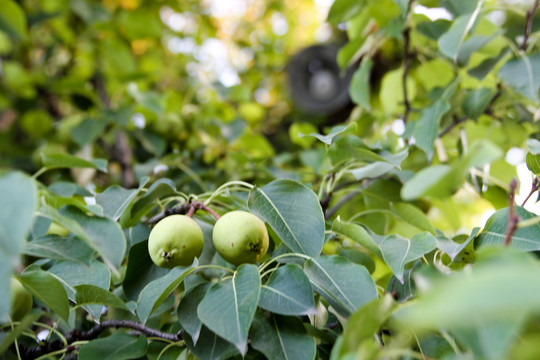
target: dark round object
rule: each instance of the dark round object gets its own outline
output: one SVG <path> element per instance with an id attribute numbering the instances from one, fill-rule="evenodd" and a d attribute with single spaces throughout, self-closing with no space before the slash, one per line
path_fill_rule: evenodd
<path id="1" fill-rule="evenodd" d="M 293 103 L 301 109 L 307 112 L 325 115 L 334 113 L 346 107 L 350 104 L 350 99 L 348 89 L 354 70 L 352 67 L 348 69 L 343 74 L 337 63 L 337 54 L 340 46 L 337 44 L 325 44 L 323 45 L 315 45 L 304 49 L 294 56 L 288 65 L 289 82 Z"/>

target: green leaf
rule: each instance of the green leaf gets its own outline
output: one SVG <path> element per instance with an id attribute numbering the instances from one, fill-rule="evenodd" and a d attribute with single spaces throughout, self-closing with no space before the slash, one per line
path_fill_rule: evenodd
<path id="1" fill-rule="evenodd" d="M 12 259 L 6 257 L 0 253 L 0 293 L 5 294 L 10 293 L 11 286 L 12 266 Z M 12 305 L 10 296 L 0 296 L 0 323 L 9 322 L 10 313 Z"/>
<path id="2" fill-rule="evenodd" d="M 456 18 L 453 22 L 449 30 L 442 35 L 438 40 L 438 44 L 440 52 L 457 63 L 459 51 L 462 47 L 466 37 L 475 25 L 479 15 L 481 6 L 481 2 L 473 12 L 462 15 Z"/>
<path id="3" fill-rule="evenodd" d="M 213 333 L 207 327 L 203 325 L 200 334 L 198 342 L 194 344 L 190 336 L 185 336 L 185 341 L 188 348 L 197 358 L 207 360 L 222 360 L 227 359 L 235 355 L 239 355 L 238 351 L 234 345 Z"/>
<path id="4" fill-rule="evenodd" d="M 0 207 L 0 255 L 11 257 L 17 257 L 22 249 L 25 237 L 30 230 L 34 213 L 37 203 L 37 193 L 35 184 L 30 178 L 22 173 L 16 172 L 10 172 L 0 176 L 0 197 L 2 204 Z"/>
<path id="5" fill-rule="evenodd" d="M 291 180 L 282 179 L 274 181 L 260 188 L 255 188 L 250 192 L 248 205 L 251 212 L 265 220 L 287 246 L 294 251 L 311 256 L 316 256 L 320 254 L 324 240 L 324 216 L 316 194 L 301 183 Z M 302 222 L 296 220 L 297 214 L 302 214 Z"/>
<path id="6" fill-rule="evenodd" d="M 147 284 L 141 292 L 137 302 L 137 314 L 143 325 L 147 321 L 152 312 L 156 310 L 160 304 L 164 302 L 167 298 L 189 274 L 193 272 L 198 261 L 195 259 L 193 264 L 188 267 L 176 267 L 170 270 L 168 274 Z"/>
<path id="7" fill-rule="evenodd" d="M 359 309 L 353 314 L 349 318 L 341 336 L 342 341 L 336 342 L 336 346 L 332 349 L 332 358 L 343 358 L 349 353 L 356 353 L 357 349 L 363 341 L 373 338 L 379 331 L 388 318 L 392 311 L 396 308 L 396 304 L 392 299 L 389 295 L 373 300 Z"/>
<path id="8" fill-rule="evenodd" d="M 457 191 L 463 182 L 462 176 L 456 176 L 456 172 L 451 166 L 445 165 L 433 165 L 424 168 L 416 174 L 408 181 L 404 185 L 401 190 L 401 195 L 404 200 L 413 200 L 421 197 L 428 196 L 443 198 L 452 194 Z"/>
<path id="9" fill-rule="evenodd" d="M 416 28 L 420 34 L 422 34 L 425 36 L 434 40 L 438 40 L 442 35 L 448 31 L 452 23 L 445 19 L 439 19 L 435 21 L 425 21 L 418 24 Z"/>
<path id="10" fill-rule="evenodd" d="M 91 258 L 95 251 L 86 244 L 86 243 L 75 237 L 64 237 L 52 234 L 54 235 L 46 235 L 26 243 L 23 249 L 22 253 L 28 255 L 40 258 L 46 258 L 60 260 L 67 260 L 76 262 L 89 263 Z"/>
<path id="11" fill-rule="evenodd" d="M 49 273 L 41 270 L 31 270 L 18 275 L 17 277 L 21 283 L 34 297 L 38 299 L 53 312 L 59 315 L 63 320 L 68 321 L 69 313 L 69 302 L 67 294 L 62 283 Z"/>
<path id="12" fill-rule="evenodd" d="M 302 323 L 298 318 L 281 316 L 270 314 L 267 318 L 259 312 L 254 320 L 251 335 L 251 345 L 257 350 L 261 352 L 270 360 L 292 359 L 299 360 L 310 360 L 315 359 L 316 353 L 316 348 L 315 339 L 308 335 Z"/>
<path id="13" fill-rule="evenodd" d="M 365 6 L 365 0 L 336 0 L 332 5 L 327 16 L 327 20 L 329 23 L 336 24 L 347 21 L 359 13 Z"/>
<path id="14" fill-rule="evenodd" d="M 458 170 L 461 166 L 466 169 L 473 167 L 479 167 L 486 164 L 491 163 L 500 158 L 503 154 L 502 150 L 497 146 L 487 140 L 484 140 L 472 143 L 468 152 L 455 166 Z"/>
<path id="15" fill-rule="evenodd" d="M 530 152 L 526 154 L 526 164 L 529 170 L 533 173 L 537 175 L 540 174 L 540 155 L 534 155 Z"/>
<path id="16" fill-rule="evenodd" d="M 526 56 L 521 56 L 518 58 L 506 62 L 499 70 L 498 74 L 500 78 L 511 86 L 514 90 L 532 100 L 538 103 L 538 91 L 540 87 L 540 52 Z"/>
<path id="17" fill-rule="evenodd" d="M 350 95 L 353 102 L 361 106 L 367 110 L 370 110 L 371 107 L 370 102 L 370 84 L 369 79 L 371 74 L 371 70 L 373 66 L 373 61 L 370 59 L 363 61 L 359 68 L 354 74 L 352 78 L 349 90 Z"/>
<path id="18" fill-rule="evenodd" d="M 489 320 L 473 322 L 469 328 L 452 330 L 452 333 L 459 342 L 470 348 L 477 358 L 488 359 L 505 359 L 509 358 L 507 355 L 509 349 L 514 343 L 516 339 L 520 334 L 524 319 L 518 316 L 516 319 L 506 320 Z"/>
<path id="19" fill-rule="evenodd" d="M 540 141 L 536 139 L 528 139 L 527 141 L 527 145 L 530 153 L 534 155 L 540 155 Z"/>
<path id="20" fill-rule="evenodd" d="M 483 47 L 493 40 L 496 37 L 502 33 L 500 31 L 492 34 L 488 36 L 486 35 L 476 35 L 472 36 L 461 44 L 457 56 L 457 62 L 459 65 L 466 66 L 474 52 L 475 52 Z"/>
<path id="21" fill-rule="evenodd" d="M 387 173 L 395 168 L 393 164 L 386 162 L 374 162 L 359 168 L 348 170 L 354 176 L 356 180 L 359 180 L 367 178 L 375 178 Z"/>
<path id="22" fill-rule="evenodd" d="M 472 119 L 476 120 L 479 116 L 483 114 L 489 105 L 494 96 L 493 90 L 489 88 L 479 88 L 481 89 L 470 90 L 466 95 L 462 105 L 462 108 L 466 116 Z"/>
<path id="23" fill-rule="evenodd" d="M 146 355 L 147 349 L 147 340 L 145 336 L 135 336 L 122 333 L 115 333 L 115 334 L 102 338 L 95 339 L 86 344 L 81 346 L 78 355 L 78 360 L 93 360 L 97 359 L 106 360 L 121 360 L 136 359 Z"/>
<path id="24" fill-rule="evenodd" d="M 508 53 L 510 51 L 509 48 L 504 48 L 498 55 L 494 57 L 488 58 L 472 69 L 468 70 L 468 74 L 478 79 L 479 80 L 483 80 L 495 67 Z"/>
<path id="25" fill-rule="evenodd" d="M 244 264 L 239 266 L 233 278 L 214 285 L 210 288 L 198 307 L 197 314 L 203 324 L 218 335 L 235 345 L 243 356 L 247 351 L 247 342 L 248 332 L 252 322 L 259 299 L 261 284 L 257 267 L 251 264 Z"/>
<path id="26" fill-rule="evenodd" d="M 43 314 L 41 311 L 31 310 L 21 321 L 20 323 L 16 325 L 12 331 L 7 334 L 4 338 L 0 337 L 0 354 L 4 354 L 5 352 L 16 339 L 26 330 L 32 326 L 34 322 L 38 321 L 38 320 Z"/>
<path id="27" fill-rule="evenodd" d="M 455 17 L 465 14 L 469 14 L 473 12 L 478 4 L 478 0 L 445 0 L 441 1 L 441 5 L 445 8 Z"/>
<path id="28" fill-rule="evenodd" d="M 266 310 L 277 314 L 286 315 L 303 315 L 316 314 L 317 312 L 313 295 L 313 291 L 309 280 L 301 269 L 295 265 L 288 264 L 275 270 L 266 284 L 262 286 L 258 306 Z"/>
<path id="29" fill-rule="evenodd" d="M 404 282 L 403 274 L 405 265 L 424 256 L 427 253 L 436 248 L 437 242 L 434 236 L 429 233 L 425 232 L 413 236 L 410 240 L 399 235 L 394 234 L 386 236 L 379 245 L 381 249 L 384 259 L 387 264 L 392 270 L 397 279 L 402 283 Z"/>
<path id="30" fill-rule="evenodd" d="M 398 309 L 394 314 L 395 319 L 408 329 L 428 328 L 459 329 L 475 328 L 478 324 L 504 320 L 515 323 L 521 321 L 522 317 L 533 311 L 537 313 L 540 309 L 540 279 L 538 275 L 540 268 L 537 261 L 529 254 L 506 248 L 491 248 L 479 253 L 479 261 L 467 272 L 454 273 L 450 276 L 438 277 L 433 281 L 423 279 L 427 291 L 419 296 L 417 300 L 409 305 Z"/>
<path id="31" fill-rule="evenodd" d="M 85 196 L 93 196 L 93 194 L 83 187 L 74 183 L 65 181 L 59 181 L 51 184 L 48 188 L 52 193 L 61 197 L 72 197 L 76 195 Z"/>
<path id="32" fill-rule="evenodd" d="M 97 169 L 104 172 L 107 172 L 107 161 L 103 159 L 96 159 L 88 160 L 77 157 L 72 155 L 60 153 L 54 154 L 49 154 L 41 153 L 42 163 L 43 167 L 48 169 L 63 168 L 92 168 Z"/>
<path id="33" fill-rule="evenodd" d="M 435 230 L 431 222 L 426 215 L 417 207 L 411 204 L 405 203 L 396 203 L 390 205 L 391 212 L 399 218 L 408 223 L 416 227 L 421 230 L 427 231 L 434 235 L 435 235 Z"/>
<path id="34" fill-rule="evenodd" d="M 415 144 L 426 153 L 430 160 L 433 156 L 433 146 L 439 132 L 439 126 L 441 118 L 450 110 L 450 105 L 447 101 L 439 100 L 432 105 L 424 109 L 421 113 L 420 117 L 415 126 L 414 131 Z"/>
<path id="35" fill-rule="evenodd" d="M 99 119 L 86 118 L 80 123 L 72 129 L 71 134 L 71 138 L 81 147 L 85 146 L 92 143 L 103 134 L 105 129 L 107 125 L 107 122 Z"/>
<path id="36" fill-rule="evenodd" d="M 81 285 L 91 285 L 99 287 L 105 290 L 109 289 L 111 278 L 111 274 L 106 265 L 99 261 L 95 260 L 88 265 L 82 264 L 80 262 L 62 261 L 56 262 L 48 271 L 62 281 L 67 292 L 69 299 L 75 302 L 76 298 L 76 292 L 75 287 Z M 92 316 L 96 319 L 99 319 L 102 313 L 103 306 L 99 305 L 84 305 L 83 308 Z"/>
<path id="37" fill-rule="evenodd" d="M 340 125 L 333 127 L 331 131 L 326 135 L 318 134 L 317 133 L 305 134 L 299 133 L 298 135 L 300 138 L 304 136 L 311 136 L 316 138 L 322 142 L 328 145 L 332 144 L 335 137 L 351 129 L 351 128 L 355 126 L 351 124 L 351 125 L 346 126 L 344 125 Z"/>
<path id="38" fill-rule="evenodd" d="M 381 89 L 379 93 L 379 99 L 383 110 L 388 114 L 392 114 L 401 111 L 403 108 L 404 99 L 403 88 L 403 68 L 401 67 L 397 69 L 389 71 L 383 76 L 381 83 Z M 407 93 L 409 101 L 414 100 L 417 92 L 417 84 L 414 78 L 410 76 L 408 76 L 406 81 Z"/>
<path id="39" fill-rule="evenodd" d="M 382 258 L 382 253 L 381 253 L 377 243 L 373 240 L 367 231 L 360 225 L 353 223 L 341 221 L 337 219 L 332 223 L 332 231 L 340 235 L 350 239 L 357 243 L 361 245 L 368 250 L 372 252 L 381 258 Z"/>
<path id="40" fill-rule="evenodd" d="M 375 152 L 368 149 L 362 140 L 358 137 L 354 135 L 346 135 L 334 142 L 328 149 L 328 156 L 333 164 L 337 164 L 348 161 L 352 159 L 364 162 L 375 162 L 379 161 L 384 162 L 388 162 L 385 158 Z"/>
<path id="41" fill-rule="evenodd" d="M 80 224 L 89 243 L 105 260 L 107 264 L 115 269 L 119 268 L 124 256 L 126 245 L 126 241 L 123 233 L 119 225 L 111 219 L 94 216 L 89 216 L 85 214 L 77 208 L 73 207 L 64 207 L 59 210 L 60 214 Z"/>
<path id="42" fill-rule="evenodd" d="M 455 258 L 477 235 L 481 228 L 477 227 L 472 230 L 472 231 L 469 237 L 465 241 L 461 243 L 457 243 L 448 239 L 441 237 L 437 237 L 437 243 L 438 243 L 437 247 L 449 256 L 453 262 Z"/>
<path id="43" fill-rule="evenodd" d="M 104 191 L 96 195 L 96 202 L 103 207 L 104 215 L 117 221 L 131 202 L 137 195 L 149 180 L 148 176 L 140 180 L 140 184 L 138 189 L 125 189 L 118 185 L 113 185 L 109 187 Z"/>
<path id="44" fill-rule="evenodd" d="M 97 304 L 123 309 L 129 311 L 129 309 L 123 301 L 117 296 L 111 292 L 108 291 L 108 289 L 104 289 L 100 287 L 92 285 L 79 285 L 74 288 L 76 292 L 75 301 L 78 306 Z"/>
<path id="45" fill-rule="evenodd" d="M 191 336 L 191 340 L 194 345 L 198 342 L 202 327 L 202 323 L 197 314 L 197 307 L 206 294 L 212 283 L 204 283 L 195 287 L 182 297 L 177 312 L 179 322 L 184 330 Z"/>
<path id="46" fill-rule="evenodd" d="M 128 253 L 127 267 L 125 277 L 122 286 L 124 292 L 127 298 L 131 300 L 136 300 L 139 296 L 144 287 L 154 280 L 161 278 L 170 272 L 169 269 L 157 267 L 152 261 L 148 252 L 148 241 L 142 241 L 131 246 Z"/>
<path id="47" fill-rule="evenodd" d="M 25 15 L 23 10 L 16 2 L 9 0 L 2 0 L 1 3 L 2 10 L 0 13 L 0 31 L 4 32 L 9 36 L 18 40 L 24 40 L 27 36 L 27 24 Z"/>
<path id="48" fill-rule="evenodd" d="M 374 281 L 365 267 L 361 265 L 356 264 L 345 258 L 337 256 L 329 256 L 310 259 L 304 264 L 304 271 L 312 283 L 314 290 L 327 300 L 339 314 L 346 317 L 357 310 L 359 307 L 377 297 L 377 293 Z"/>
<path id="49" fill-rule="evenodd" d="M 174 185 L 170 180 L 166 179 L 159 179 L 151 185 L 146 194 L 135 202 L 130 210 L 131 214 L 131 221 L 137 221 L 149 211 L 156 206 L 157 199 L 162 199 L 171 196 L 177 195 Z"/>
<path id="50" fill-rule="evenodd" d="M 508 217 L 509 209 L 505 208 L 498 211 L 489 218 L 485 226 L 476 239 L 476 246 L 490 246 L 503 244 L 506 234 L 508 223 Z M 519 249 L 526 251 L 533 251 L 540 250 L 540 224 L 536 224 L 523 228 L 518 228 L 513 234 L 510 246 Z M 521 221 L 533 218 L 538 216 L 517 205 L 515 209 L 517 215 Z"/>

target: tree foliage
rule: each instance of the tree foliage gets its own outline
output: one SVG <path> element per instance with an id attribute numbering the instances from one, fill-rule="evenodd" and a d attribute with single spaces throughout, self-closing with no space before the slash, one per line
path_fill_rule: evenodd
<path id="1" fill-rule="evenodd" d="M 500 0 L 336 0 L 329 10 L 326 24 L 345 29 L 347 37 L 336 58 L 342 69 L 355 68 L 349 90 L 354 109 L 343 123 L 299 110 L 287 100 L 284 71 L 289 55 L 312 39 L 303 25 L 315 10 L 306 0 L 294 5 L 274 1 L 247 7 L 242 20 L 233 27 L 210 14 L 206 2 L 146 1 L 0 1 L 1 111 L 0 120 L 0 294 L 8 294 L 14 277 L 33 298 L 33 308 L 20 319 L 12 319 L 12 298 L 0 296 L 0 358 L 225 359 L 476 358 L 480 359 L 537 358 L 540 314 L 540 217 L 532 211 L 539 195 L 540 12 L 537 0 L 518 5 Z M 212 228 L 220 216 L 234 210 L 248 211 L 263 220 L 270 236 L 270 249 L 258 264 L 231 265 L 212 247 Z M 157 268 L 147 251 L 151 227 L 170 214 L 185 214 L 195 220 L 205 236 L 202 254 L 188 266 Z M 233 52 L 224 68 L 212 68 L 204 43 Z M 289 30 L 268 29 L 284 20 Z M 530 188 L 519 188 L 517 168 L 522 182 L 530 181 Z"/>

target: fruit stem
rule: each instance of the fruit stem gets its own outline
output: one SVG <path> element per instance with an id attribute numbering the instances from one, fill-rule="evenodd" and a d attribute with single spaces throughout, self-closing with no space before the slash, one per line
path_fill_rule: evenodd
<path id="1" fill-rule="evenodd" d="M 248 183 L 243 181 L 231 181 L 222 185 L 215 190 L 207 200 L 205 200 L 204 204 L 207 205 L 211 203 L 211 201 L 227 188 L 231 186 L 238 185 L 243 186 L 251 190 L 252 189 L 254 188 L 254 185 Z"/>
<path id="2" fill-rule="evenodd" d="M 192 217 L 196 210 L 201 210 L 205 211 L 211 215 L 217 220 L 220 218 L 220 215 L 218 214 L 212 209 L 206 205 L 202 202 L 195 201 L 188 204 L 189 209 L 186 215 L 186 216 L 191 217 Z"/>
<path id="3" fill-rule="evenodd" d="M 269 266 L 273 263 L 276 262 L 281 259 L 288 257 L 297 257 L 301 258 L 305 260 L 310 260 L 311 258 L 309 256 L 297 253 L 285 253 L 287 254 L 282 254 L 276 257 L 271 259 L 267 262 L 262 264 L 259 268 L 259 273 L 261 273 Z"/>

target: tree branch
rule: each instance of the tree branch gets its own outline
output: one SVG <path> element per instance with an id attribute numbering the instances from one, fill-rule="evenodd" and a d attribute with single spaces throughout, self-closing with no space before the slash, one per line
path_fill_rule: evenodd
<path id="1" fill-rule="evenodd" d="M 530 36 L 532 28 L 532 25 L 534 13 L 539 4 L 539 0 L 535 0 L 531 8 L 527 11 L 526 16 L 526 23 L 523 42 L 521 46 L 521 50 L 525 51 L 527 47 L 528 40 Z"/>
<path id="2" fill-rule="evenodd" d="M 336 205 L 328 210 L 325 214 L 325 220 L 327 220 L 333 216 L 344 204 L 362 192 L 362 190 L 356 190 L 346 195 L 342 198 L 339 201 Z"/>
<path id="3" fill-rule="evenodd" d="M 538 177 L 535 176 L 535 177 L 532 184 L 531 190 L 530 192 L 521 205 L 522 207 L 525 206 L 525 205 L 534 192 L 536 192 L 540 187 L 540 183 Z"/>
<path id="4" fill-rule="evenodd" d="M 172 208 L 167 208 L 161 213 L 157 214 L 151 218 L 147 222 L 148 224 L 153 225 L 157 223 L 166 217 L 171 215 L 178 214 L 185 214 L 190 217 L 198 210 L 202 210 L 208 213 L 217 220 L 220 218 L 220 215 L 202 202 L 196 201 L 192 201 Z"/>
<path id="5" fill-rule="evenodd" d="M 122 186 L 126 188 L 130 188 L 134 186 L 136 181 L 135 174 L 132 166 L 133 154 L 130 146 L 128 137 L 124 131 L 118 130 L 116 134 L 116 142 L 113 147 L 107 146 L 103 146 L 103 140 L 101 144 L 104 149 L 109 149 L 108 153 L 112 159 L 118 161 L 122 169 Z M 110 110 L 112 106 L 102 75 L 97 75 L 91 80 L 106 110 Z"/>
<path id="6" fill-rule="evenodd" d="M 502 92 L 502 87 L 501 83 L 497 83 L 497 91 L 491 99 L 488 105 L 484 111 L 485 114 L 492 116 L 494 116 L 493 111 L 493 105 L 497 99 L 501 96 Z M 468 119 L 466 116 L 459 117 L 459 118 L 454 114 L 452 123 L 450 124 L 444 129 L 439 133 L 438 138 L 442 137 L 452 130 L 454 127 Z"/>
<path id="7" fill-rule="evenodd" d="M 407 123 L 410 113 L 412 109 L 408 95 L 407 84 L 407 79 L 410 68 L 412 61 L 413 54 L 410 48 L 410 33 L 411 29 L 409 25 L 406 25 L 404 28 L 402 33 L 404 41 L 404 65 L 402 80 L 403 100 L 405 108 L 405 112 L 403 118 L 404 123 Z M 407 12 L 406 16 L 408 17 L 412 7 L 413 0 L 409 0 L 407 6 Z"/>
<path id="8" fill-rule="evenodd" d="M 35 359 L 39 357 L 65 348 L 67 353 L 74 351 L 77 347 L 71 344 L 77 341 L 86 341 L 95 339 L 105 330 L 111 328 L 126 328 L 135 330 L 139 334 L 175 342 L 182 340 L 183 331 L 182 330 L 175 334 L 171 334 L 147 327 L 139 323 L 126 320 L 107 320 L 96 325 L 89 330 L 84 332 L 81 332 L 76 329 L 68 333 L 65 339 L 67 340 L 67 345 L 60 339 L 53 340 L 39 347 L 26 349 L 21 353 L 22 359 Z"/>
<path id="9" fill-rule="evenodd" d="M 517 186 L 517 180 L 514 178 L 510 184 L 509 205 L 509 213 L 508 220 L 507 229 L 504 241 L 504 245 L 507 246 L 511 243 L 512 237 L 517 228 L 517 225 L 519 221 L 519 218 L 515 212 L 515 194 Z"/>

